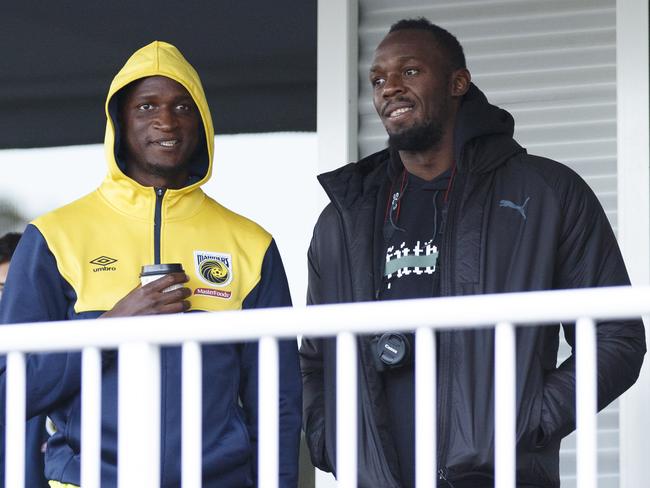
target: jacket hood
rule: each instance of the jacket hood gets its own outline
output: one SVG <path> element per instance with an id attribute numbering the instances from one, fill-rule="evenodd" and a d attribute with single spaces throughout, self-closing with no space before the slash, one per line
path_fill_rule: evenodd
<path id="1" fill-rule="evenodd" d="M 513 139 L 514 129 L 514 120 L 511 114 L 505 110 L 489 103 L 484 93 L 472 83 L 462 102 L 458 113 L 454 131 L 454 153 L 459 172 L 483 173 L 492 170 L 503 163 L 517 153 L 526 151 Z"/>
<path id="2" fill-rule="evenodd" d="M 138 50 L 128 59 L 111 83 L 105 106 L 107 120 L 104 144 L 109 173 L 107 178 L 121 185 L 125 184 L 140 186 L 137 182 L 126 176 L 126 168 L 121 156 L 120 138 L 121 130 L 118 115 L 118 93 L 129 84 L 140 79 L 153 76 L 164 76 L 181 84 L 192 97 L 200 113 L 204 133 L 200 139 L 205 150 L 199 150 L 189 165 L 190 179 L 186 187 L 177 191 L 184 192 L 202 185 L 210 178 L 212 170 L 214 132 L 211 115 L 200 79 L 194 68 L 190 65 L 177 48 L 167 42 L 155 41 Z"/>
<path id="3" fill-rule="evenodd" d="M 514 155 L 526 151 L 513 139 L 514 127 L 514 120 L 509 112 L 489 103 L 485 95 L 472 83 L 461 104 L 457 117 L 454 133 L 454 152 L 458 173 L 484 173 L 490 171 L 504 163 Z M 397 152 L 387 148 L 360 160 L 319 176 L 319 180 L 332 201 L 337 201 L 343 206 L 350 206 L 356 201 L 375 183 L 381 180 L 370 176 L 379 172 L 385 173 L 380 169 L 385 163 L 388 176 L 391 180 L 401 173 L 403 166 Z"/>

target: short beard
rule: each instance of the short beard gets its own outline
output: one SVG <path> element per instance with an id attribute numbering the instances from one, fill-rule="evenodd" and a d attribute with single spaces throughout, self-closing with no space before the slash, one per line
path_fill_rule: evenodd
<path id="1" fill-rule="evenodd" d="M 443 130 L 442 126 L 438 121 L 432 120 L 427 123 L 411 127 L 396 133 L 390 134 L 388 142 L 390 148 L 399 151 L 409 151 L 418 152 L 433 148 L 439 145 L 443 136 Z"/>

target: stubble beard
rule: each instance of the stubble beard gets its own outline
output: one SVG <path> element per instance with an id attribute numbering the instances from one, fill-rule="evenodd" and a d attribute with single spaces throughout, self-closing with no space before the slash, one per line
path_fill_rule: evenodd
<path id="1" fill-rule="evenodd" d="M 431 118 L 420 123 L 393 133 L 388 133 L 389 137 L 388 143 L 390 148 L 399 151 L 410 151 L 417 152 L 432 149 L 439 146 L 445 133 L 445 123 L 449 118 L 451 113 L 451 109 L 450 105 L 446 99 L 442 99 L 438 108 L 437 113 L 433 114 Z"/>
<path id="2" fill-rule="evenodd" d="M 180 164 L 169 166 L 162 165 L 146 161 L 143 166 L 144 166 L 149 174 L 154 175 L 159 177 L 170 178 L 176 177 L 181 175 L 187 172 L 189 165 L 189 161 L 184 162 Z"/>
<path id="3" fill-rule="evenodd" d="M 444 133 L 442 125 L 437 120 L 432 120 L 425 123 L 413 126 L 396 133 L 389 133 L 388 143 L 390 148 L 399 151 L 411 151 L 415 152 L 422 151 L 434 148 L 440 144 Z"/>

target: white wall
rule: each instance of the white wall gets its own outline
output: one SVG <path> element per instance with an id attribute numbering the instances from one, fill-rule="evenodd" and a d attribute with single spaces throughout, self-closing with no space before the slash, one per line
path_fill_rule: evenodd
<path id="1" fill-rule="evenodd" d="M 650 74 L 648 65 L 650 28 L 649 9 L 648 2 L 633 0 L 617 0 L 617 64 L 618 178 L 619 238 L 632 283 L 638 285 L 650 284 L 650 169 Z M 650 402 L 650 366 L 647 354 L 638 382 L 621 399 L 620 444 L 620 467 L 621 479 L 620 488 L 629 488 L 647 485 L 647 440 L 650 433 L 650 418 L 647 414 L 647 407 Z M 646 341 L 650 344 L 650 321 L 645 317 Z"/>
<path id="2" fill-rule="evenodd" d="M 304 305 L 306 293 L 306 253 L 313 226 L 318 215 L 322 191 L 315 178 L 317 163 L 317 139 L 315 133 L 274 133 L 270 134 L 223 135 L 215 137 L 215 162 L 212 180 L 204 186 L 205 191 L 229 208 L 256 221 L 274 235 L 283 258 L 289 279 L 294 305 Z M 0 151 L 0 199 L 8 202 L 29 219 L 69 202 L 91 191 L 99 185 L 105 175 L 106 169 L 102 144 L 54 148 L 6 150 Z"/>

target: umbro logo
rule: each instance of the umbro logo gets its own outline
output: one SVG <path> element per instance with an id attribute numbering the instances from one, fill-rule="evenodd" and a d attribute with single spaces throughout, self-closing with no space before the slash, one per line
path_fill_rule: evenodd
<path id="1" fill-rule="evenodd" d="M 106 256 L 101 256 L 96 258 L 90 261 L 90 263 L 98 267 L 93 268 L 93 272 L 110 271 L 116 271 L 117 269 L 113 264 L 119 260 Z"/>
<path id="2" fill-rule="evenodd" d="M 116 260 L 118 259 L 111 258 L 107 256 L 101 256 L 99 257 L 94 259 L 89 263 L 96 265 L 104 267 L 108 266 L 118 261 Z"/>

